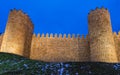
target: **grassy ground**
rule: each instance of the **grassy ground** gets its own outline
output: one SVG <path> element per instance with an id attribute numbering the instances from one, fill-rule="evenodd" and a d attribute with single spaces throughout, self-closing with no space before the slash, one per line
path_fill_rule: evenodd
<path id="1" fill-rule="evenodd" d="M 32 60 L 25 58 L 21 56 L 5 53 L 0 53 L 0 75 L 120 75 L 120 64 L 118 63 L 112 64 L 108 63 L 92 62 L 75 62 L 59 63 L 51 63 L 39 61 Z"/>

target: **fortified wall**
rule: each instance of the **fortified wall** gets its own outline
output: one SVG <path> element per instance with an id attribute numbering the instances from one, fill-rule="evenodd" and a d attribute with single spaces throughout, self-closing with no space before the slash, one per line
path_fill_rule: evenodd
<path id="1" fill-rule="evenodd" d="M 75 37 L 73 34 L 72 37 L 69 33 L 67 38 L 65 33 L 63 37 L 60 33 L 59 35 L 55 34 L 53 37 L 53 34 L 50 34 L 50 37 L 47 33 L 46 35 L 42 34 L 41 37 L 39 33 L 36 37 L 35 33 L 32 38 L 31 52 L 30 56 L 31 54 L 30 58 L 40 60 L 46 61 L 50 61 L 54 62 L 55 61 L 59 62 L 62 61 L 62 62 L 67 61 L 77 61 L 75 62 L 82 61 L 89 61 L 90 51 L 88 43 L 88 37 L 84 38 L 83 35 L 80 39 L 80 36 Z"/>
<path id="2" fill-rule="evenodd" d="M 120 32 L 117 34 L 112 32 L 111 22 L 110 19 L 110 15 L 107 9 L 103 8 L 96 8 L 96 9 L 91 11 L 88 15 L 88 19 L 89 33 L 85 38 L 82 34 L 82 36 L 78 36 L 67 34 L 69 35 L 63 34 L 65 35 L 59 34 L 39 34 L 37 35 L 33 34 L 33 25 L 28 15 L 24 13 L 20 10 L 11 10 L 9 15 L 8 20 L 5 31 L 6 32 L 2 35 L 0 35 L 0 51 L 3 52 L 11 53 L 21 55 L 32 59 L 50 62 L 84 62 L 88 61 L 97 62 L 106 62 L 113 63 L 120 62 Z"/>
<path id="3" fill-rule="evenodd" d="M 115 31 L 113 34 L 115 43 L 116 51 L 119 62 L 120 62 L 120 32 L 119 30 L 118 35 Z"/>

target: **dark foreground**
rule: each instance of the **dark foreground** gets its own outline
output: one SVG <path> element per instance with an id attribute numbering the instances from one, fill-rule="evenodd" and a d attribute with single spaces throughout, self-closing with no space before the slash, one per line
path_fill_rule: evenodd
<path id="1" fill-rule="evenodd" d="M 118 63 L 110 64 L 112 63 L 108 63 L 92 62 L 84 62 L 80 63 L 76 62 L 60 63 L 50 63 L 39 61 L 32 60 L 19 56 L 11 54 L 5 53 L 0 53 L 0 75 L 120 75 L 120 64 Z"/>

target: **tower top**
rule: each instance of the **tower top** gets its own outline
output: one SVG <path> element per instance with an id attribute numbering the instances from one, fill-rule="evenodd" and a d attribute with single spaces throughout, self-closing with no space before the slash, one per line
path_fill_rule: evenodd
<path id="1" fill-rule="evenodd" d="M 91 10 L 88 16 L 91 14 L 101 13 L 105 13 L 105 12 L 109 13 L 107 8 L 102 7 L 100 8 L 97 7 L 93 10 Z"/>
<path id="2" fill-rule="evenodd" d="M 21 10 L 18 10 L 14 8 L 15 9 L 11 9 L 9 17 L 13 17 L 14 15 L 14 17 L 21 16 L 22 19 L 26 20 L 26 24 L 27 22 L 32 29 L 34 28 L 32 21 L 31 20 L 31 19 L 28 14 L 27 14 Z"/>

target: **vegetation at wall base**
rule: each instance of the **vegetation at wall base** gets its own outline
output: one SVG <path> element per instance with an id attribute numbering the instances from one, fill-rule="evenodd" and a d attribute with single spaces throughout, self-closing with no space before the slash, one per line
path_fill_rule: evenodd
<path id="1" fill-rule="evenodd" d="M 1 51 L 0 56 L 0 75 L 120 75 L 120 64 L 118 63 L 110 63 L 94 62 L 71 62 L 61 63 L 63 62 L 59 63 L 53 63 L 52 61 L 52 63 L 40 61 L 33 60 L 25 58 L 21 56 L 16 55 L 7 53 L 2 53 Z"/>

